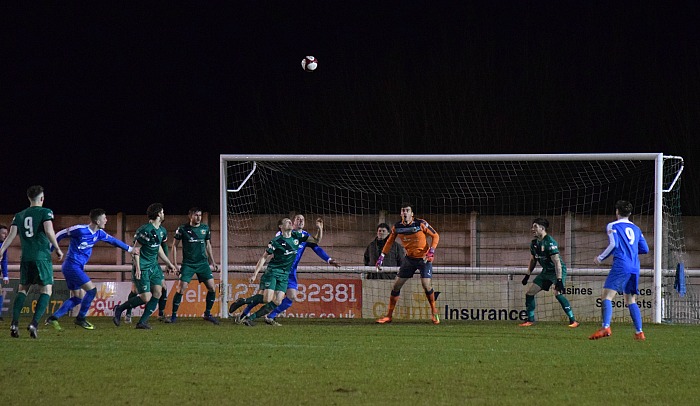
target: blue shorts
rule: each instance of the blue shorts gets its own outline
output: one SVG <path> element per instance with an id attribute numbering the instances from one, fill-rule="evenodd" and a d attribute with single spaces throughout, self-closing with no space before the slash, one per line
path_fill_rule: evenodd
<path id="1" fill-rule="evenodd" d="M 402 261 L 398 274 L 398 278 L 412 278 L 416 271 L 420 271 L 421 278 L 432 278 L 432 262 L 425 261 L 421 258 L 413 258 L 406 256 Z"/>
<path id="2" fill-rule="evenodd" d="M 633 294 L 635 295 L 639 293 L 638 289 L 639 275 L 638 273 L 630 273 L 623 270 L 611 270 L 608 275 L 604 284 L 605 289 L 615 290 L 616 292 L 624 294 Z"/>
<path id="3" fill-rule="evenodd" d="M 298 290 L 297 271 L 297 270 L 294 266 L 289 273 L 287 289 L 291 289 Z"/>
<path id="4" fill-rule="evenodd" d="M 69 261 L 64 261 L 62 268 L 62 272 L 65 278 L 67 286 L 69 290 L 77 290 L 82 288 L 80 287 L 86 283 L 91 281 L 88 275 L 84 271 L 82 266 L 72 263 Z"/>

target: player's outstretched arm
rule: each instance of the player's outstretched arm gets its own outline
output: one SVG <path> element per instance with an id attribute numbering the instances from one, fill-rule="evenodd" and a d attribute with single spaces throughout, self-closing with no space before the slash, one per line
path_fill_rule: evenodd
<path id="1" fill-rule="evenodd" d="M 265 262 L 273 257 L 273 254 L 271 254 L 267 252 L 265 252 L 258 261 L 255 267 L 254 273 L 253 274 L 249 280 L 252 283 L 254 283 L 257 277 L 257 276 L 264 266 Z"/>
<path id="2" fill-rule="evenodd" d="M 314 235 L 309 237 L 307 241 L 307 242 L 315 244 L 319 244 L 323 236 L 323 227 L 324 227 L 322 218 L 318 218 L 316 221 L 316 231 Z"/>

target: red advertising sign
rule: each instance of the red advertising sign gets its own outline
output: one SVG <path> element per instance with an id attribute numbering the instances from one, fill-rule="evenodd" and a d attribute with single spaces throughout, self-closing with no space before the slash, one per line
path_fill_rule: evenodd
<path id="1" fill-rule="evenodd" d="M 279 316 L 285 317 L 322 318 L 362 318 L 362 282 L 358 279 L 306 279 L 298 284 L 298 300 L 285 312 Z M 249 297 L 255 294 L 259 288 L 257 283 L 252 284 L 243 279 L 230 279 L 232 290 L 231 300 Z"/>

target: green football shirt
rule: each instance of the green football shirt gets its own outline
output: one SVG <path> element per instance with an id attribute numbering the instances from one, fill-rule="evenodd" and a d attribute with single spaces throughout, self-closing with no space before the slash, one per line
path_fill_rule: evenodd
<path id="1" fill-rule="evenodd" d="M 554 274 L 556 272 L 554 263 L 551 258 L 552 255 L 559 254 L 558 243 L 548 234 L 540 241 L 533 239 L 530 247 L 531 253 L 536 259 L 542 267 L 542 273 L 550 273 Z M 562 268 L 562 274 L 566 273 L 566 266 L 560 254 L 559 257 Z"/>
<path id="2" fill-rule="evenodd" d="M 44 229 L 44 221 L 53 221 L 54 217 L 52 210 L 38 206 L 30 206 L 30 207 L 16 214 L 13 219 L 12 224 L 16 226 L 21 240 L 21 262 L 32 261 L 51 260 L 50 243 Z"/>
<path id="3" fill-rule="evenodd" d="M 285 273 L 289 273 L 296 258 L 296 255 L 300 244 L 308 240 L 309 236 L 294 230 L 289 238 L 285 238 L 282 234 L 271 240 L 267 247 L 266 252 L 274 255 L 267 267 L 267 271 L 271 272 L 273 271 Z"/>
<path id="4" fill-rule="evenodd" d="M 211 240 L 211 234 L 209 226 L 202 223 L 198 226 L 193 226 L 188 223 L 179 226 L 175 233 L 174 238 L 182 242 L 182 253 L 183 257 L 182 264 L 193 266 L 209 264 L 206 250 L 206 241 Z"/>
<path id="5" fill-rule="evenodd" d="M 148 269 L 155 266 L 158 266 L 158 256 L 159 248 L 163 242 L 167 237 L 167 230 L 161 225 L 158 229 L 150 222 L 143 225 L 137 229 L 134 237 L 134 241 L 138 241 L 141 245 L 140 252 L 140 265 L 141 269 Z"/>

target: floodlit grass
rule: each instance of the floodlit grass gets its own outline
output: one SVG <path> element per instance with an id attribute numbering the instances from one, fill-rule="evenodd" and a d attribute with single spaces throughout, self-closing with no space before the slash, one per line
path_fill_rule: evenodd
<path id="1" fill-rule="evenodd" d="M 89 332 L 73 325 L 71 318 L 62 318 L 63 333 L 41 325 L 38 340 L 32 340 L 24 328 L 19 339 L 10 338 L 8 320 L 0 324 L 4 331 L 0 337 L 3 404 L 144 404 L 223 404 L 330 405 L 361 404 L 375 405 L 556 404 L 693 404 L 700 396 L 700 327 L 676 325 L 645 325 L 646 342 L 635 342 L 631 324 L 613 325 L 613 336 L 596 342 L 587 339 L 599 326 L 585 323 L 576 330 L 557 323 L 541 323 L 528 329 L 504 322 L 446 322 L 436 327 L 427 322 L 395 322 L 389 325 L 376 325 L 370 320 L 281 320 L 283 327 L 273 327 L 260 323 L 252 328 L 236 325 L 225 319 L 219 327 L 201 320 L 184 320 L 168 326 L 152 319 L 153 331 L 134 330 L 133 325 L 113 326 L 110 318 L 91 318 L 97 329 Z"/>

